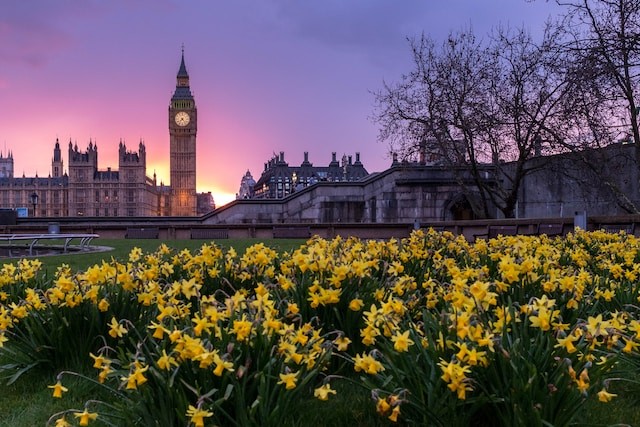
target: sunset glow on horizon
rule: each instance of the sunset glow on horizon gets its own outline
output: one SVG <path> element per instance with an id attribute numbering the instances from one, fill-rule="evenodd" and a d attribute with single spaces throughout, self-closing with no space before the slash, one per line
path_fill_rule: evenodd
<path id="1" fill-rule="evenodd" d="M 540 27 L 553 9 L 548 3 L 513 0 L 488 0 L 481 3 L 458 0 L 440 3 L 409 0 L 400 4 L 381 0 L 298 2 L 243 0 L 231 2 L 196 0 L 188 2 L 169 0 L 56 2 L 38 0 L 5 3 L 0 21 L 0 153 L 13 153 L 16 176 L 49 176 L 55 140 L 59 139 L 66 171 L 68 142 L 86 151 L 90 141 L 98 146 L 98 165 L 101 170 L 118 169 L 118 146 L 121 140 L 129 151 L 137 151 L 141 140 L 147 148 L 147 175 L 169 185 L 168 105 L 175 87 L 182 46 L 198 113 L 197 156 L 197 191 L 212 192 L 217 207 L 234 199 L 243 175 L 249 170 L 257 181 L 272 154 L 283 152 L 289 165 L 300 165 L 306 151 L 315 166 L 329 165 L 332 151 L 340 157 L 358 152 L 368 172 L 382 171 L 391 164 L 388 145 L 377 141 L 377 125 L 371 122 L 375 92 L 411 70 L 411 58 L 407 38 L 425 33 L 439 38 L 470 24 L 478 34 L 485 34 L 492 27 L 504 22 Z"/>

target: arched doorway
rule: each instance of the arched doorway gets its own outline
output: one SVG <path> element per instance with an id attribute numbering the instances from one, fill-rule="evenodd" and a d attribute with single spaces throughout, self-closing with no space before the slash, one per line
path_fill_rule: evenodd
<path id="1" fill-rule="evenodd" d="M 477 219 L 473 209 L 466 196 L 462 193 L 458 193 L 451 198 L 445 205 L 445 209 L 443 211 L 443 220 L 470 220 Z"/>

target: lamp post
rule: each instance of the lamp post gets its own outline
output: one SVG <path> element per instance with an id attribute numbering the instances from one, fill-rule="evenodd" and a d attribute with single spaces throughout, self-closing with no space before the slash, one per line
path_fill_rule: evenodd
<path id="1" fill-rule="evenodd" d="M 33 207 L 33 214 L 35 218 L 36 216 L 36 208 L 38 201 L 38 199 L 39 197 L 37 193 L 33 192 L 30 196 L 30 200 Z"/>
<path id="2" fill-rule="evenodd" d="M 296 190 L 297 181 L 298 179 L 296 171 L 294 171 L 292 175 L 292 184 L 291 193 L 295 192 Z"/>

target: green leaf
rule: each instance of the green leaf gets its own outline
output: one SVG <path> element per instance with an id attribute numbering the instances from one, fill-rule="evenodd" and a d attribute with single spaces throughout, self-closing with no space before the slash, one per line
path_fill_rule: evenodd
<path id="1" fill-rule="evenodd" d="M 39 360 L 21 368 L 11 376 L 7 378 L 9 378 L 6 384 L 9 385 L 13 384 L 14 382 L 20 378 L 20 376 L 42 363 L 43 361 Z M 13 368 L 20 366 L 21 365 L 13 365 L 12 364 Z M 4 368 L 8 365 L 4 365 L 2 368 L 4 371 Z"/>

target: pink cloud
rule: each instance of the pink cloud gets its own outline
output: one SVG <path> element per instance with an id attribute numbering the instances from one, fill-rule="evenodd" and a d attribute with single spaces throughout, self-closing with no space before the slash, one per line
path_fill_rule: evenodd
<path id="1" fill-rule="evenodd" d="M 43 25 L 35 25 L 29 22 L 17 24 L 16 23 L 0 22 L 0 32 L 2 35 L 3 42 L 0 48 L 0 61 L 6 63 L 11 63 L 27 65 L 36 67 L 44 64 L 52 55 L 70 45 L 72 39 L 65 32 L 51 26 Z"/>
<path id="2" fill-rule="evenodd" d="M 3 42 L 0 46 L 0 63 L 22 65 L 37 67 L 47 63 L 49 59 L 57 53 L 72 45 L 73 41 L 71 34 L 77 18 L 90 19 L 96 10 L 92 3 L 84 2 L 53 2 L 42 0 L 35 0 L 27 2 L 11 2 L 3 5 L 2 14 L 0 18 L 0 38 Z"/>

